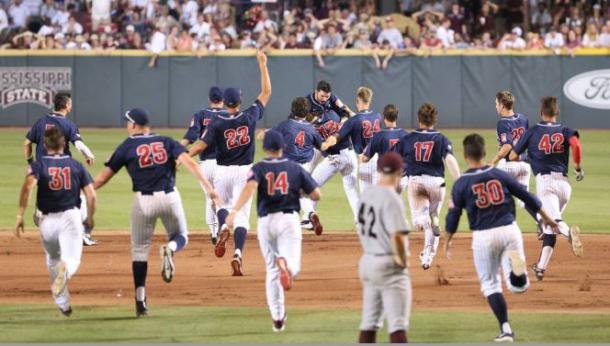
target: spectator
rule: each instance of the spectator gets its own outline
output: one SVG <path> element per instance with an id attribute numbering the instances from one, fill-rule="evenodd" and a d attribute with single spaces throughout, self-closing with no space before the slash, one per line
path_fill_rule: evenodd
<path id="1" fill-rule="evenodd" d="M 84 35 L 77 35 L 74 40 L 74 44 L 69 46 L 69 48 L 67 44 L 66 49 L 68 49 L 87 50 L 87 51 L 92 49 L 92 47 L 85 40 L 83 36 Z"/>
<path id="2" fill-rule="evenodd" d="M 28 19 L 30 15 L 30 11 L 27 5 L 21 0 L 13 0 L 13 4 L 9 8 L 9 14 L 12 19 L 13 27 L 20 28 L 25 27 Z"/>
<path id="3" fill-rule="evenodd" d="M 159 26 L 155 26 L 153 33 L 150 40 L 150 44 L 148 45 L 147 49 L 153 53 L 153 55 L 149 62 L 149 67 L 154 67 L 158 59 L 159 55 L 162 52 L 166 50 L 167 37 L 161 30 Z"/>
<path id="4" fill-rule="evenodd" d="M 83 28 L 81 24 L 77 22 L 75 17 L 74 16 L 70 16 L 67 23 L 62 27 L 62 33 L 66 35 L 67 34 L 75 35 L 82 34 L 83 32 Z"/>
<path id="5" fill-rule="evenodd" d="M 9 22 L 8 17 L 5 10 L 4 9 L 2 3 L 0 3 L 0 33 L 5 29 L 9 27 Z"/>
<path id="6" fill-rule="evenodd" d="M 341 35 L 337 32 L 334 24 L 330 23 L 326 28 L 322 30 L 319 37 L 315 39 L 313 48 L 319 66 L 323 68 L 325 65 L 321 55 L 334 54 L 335 50 L 341 47 L 342 43 L 342 39 Z"/>
<path id="7" fill-rule="evenodd" d="M 253 30 L 254 33 L 258 33 L 266 30 L 271 29 L 275 32 L 279 31 L 278 30 L 278 28 L 277 23 L 276 23 L 269 18 L 269 14 L 268 11 L 264 10 L 261 12 L 261 16 L 260 19 L 256 25 Z"/>
<path id="8" fill-rule="evenodd" d="M 600 48 L 601 47 L 606 48 L 610 48 L 610 25 L 607 24 L 602 27 L 601 32 L 599 39 Z"/>
<path id="9" fill-rule="evenodd" d="M 599 36 L 599 34 L 596 25 L 592 23 L 588 25 L 587 32 L 583 35 L 582 44 L 584 47 L 589 48 L 596 48 L 600 47 Z"/>
<path id="10" fill-rule="evenodd" d="M 421 45 L 421 48 L 426 49 L 433 49 L 442 48 L 443 46 L 442 41 L 437 37 L 435 32 L 431 31 L 426 31 L 424 35 L 424 38 Z"/>
<path id="11" fill-rule="evenodd" d="M 204 38 L 210 34 L 210 23 L 208 23 L 205 19 L 205 15 L 200 13 L 197 17 L 197 21 L 195 25 L 190 28 L 189 32 L 193 34 L 196 34 L 198 40 L 200 40 Z"/>
<path id="12" fill-rule="evenodd" d="M 445 13 L 445 7 L 442 1 L 436 0 L 425 0 L 423 6 L 422 4 L 421 10 L 425 12 L 434 12 Z"/>
<path id="13" fill-rule="evenodd" d="M 234 48 L 233 45 L 233 38 L 228 33 L 223 31 L 220 35 L 221 37 L 221 39 L 226 48 L 226 49 L 230 49 Z"/>
<path id="14" fill-rule="evenodd" d="M 30 16 L 38 16 L 40 15 L 40 11 L 42 4 L 42 0 L 23 0 L 23 2 L 27 7 L 29 11 Z"/>
<path id="15" fill-rule="evenodd" d="M 298 42 L 296 33 L 289 33 L 286 38 L 286 40 L 282 48 L 285 49 L 300 49 L 305 48 L 303 44 L 299 42 Z"/>
<path id="16" fill-rule="evenodd" d="M 41 7 L 40 12 L 40 16 L 44 19 L 46 19 L 50 21 L 55 15 L 57 11 L 56 8 L 56 4 L 54 0 L 46 0 L 42 6 Z"/>
<path id="17" fill-rule="evenodd" d="M 584 21 L 580 14 L 579 9 L 578 7 L 574 6 L 570 8 L 570 14 L 569 16 L 565 18 L 565 24 L 567 24 L 570 29 L 574 29 L 577 27 L 582 27 L 584 23 Z"/>
<path id="18" fill-rule="evenodd" d="M 177 43 L 176 50 L 179 52 L 189 52 L 193 51 L 193 40 L 190 34 L 189 33 L 188 26 L 185 24 L 182 31 L 181 31 L 179 39 Z"/>
<path id="19" fill-rule="evenodd" d="M 495 13 L 498 7 L 495 5 L 487 1 L 482 5 L 480 14 L 476 17 L 475 21 L 474 30 L 475 34 L 481 35 L 485 32 L 491 32 L 495 31 Z"/>
<path id="20" fill-rule="evenodd" d="M 211 41 L 207 48 L 209 52 L 213 52 L 222 51 L 226 50 L 226 46 L 224 44 L 220 35 L 216 33 L 211 36 Z"/>
<path id="21" fill-rule="evenodd" d="M 604 19 L 601 13 L 601 5 L 597 2 L 593 7 L 593 11 L 592 16 L 588 18 L 587 23 L 588 26 L 592 24 L 595 25 L 598 30 L 600 30 L 604 24 Z"/>
<path id="22" fill-rule="evenodd" d="M 550 12 L 547 7 L 545 2 L 541 1 L 533 12 L 531 18 L 532 28 L 537 31 L 539 31 L 542 29 L 546 30 L 550 26 L 552 25 L 553 19 Z"/>
<path id="23" fill-rule="evenodd" d="M 493 40 L 492 39 L 491 34 L 488 32 L 484 32 L 481 38 L 482 46 L 484 49 L 488 49 L 495 48 L 495 44 Z"/>
<path id="24" fill-rule="evenodd" d="M 106 25 L 110 23 L 111 15 L 112 0 L 89 0 L 88 3 L 90 5 L 92 25 L 92 31 L 97 31 L 100 25 Z"/>
<path id="25" fill-rule="evenodd" d="M 568 33 L 566 42 L 565 46 L 567 49 L 572 51 L 576 49 L 581 47 L 581 40 L 574 30 L 570 30 Z"/>
<path id="26" fill-rule="evenodd" d="M 53 49 L 64 49 L 66 44 L 66 35 L 60 32 L 61 33 L 56 33 L 54 36 Z"/>
<path id="27" fill-rule="evenodd" d="M 166 38 L 166 50 L 169 51 L 175 51 L 178 45 L 179 37 L 179 27 L 177 26 L 172 26 L 169 33 Z"/>
<path id="28" fill-rule="evenodd" d="M 526 44 L 525 40 L 521 37 L 522 33 L 522 29 L 518 27 L 514 27 L 510 34 L 505 34 L 499 43 L 498 48 L 502 50 L 512 49 L 515 50 L 522 50 L 526 48 Z"/>
<path id="29" fill-rule="evenodd" d="M 453 46 L 454 42 L 454 31 L 450 29 L 450 27 L 451 23 L 449 19 L 444 19 L 441 24 L 436 31 L 436 35 L 441 41 L 444 48 L 449 48 Z"/>
<path id="30" fill-rule="evenodd" d="M 196 0 L 187 0 L 182 6 L 182 12 L 181 21 L 189 26 L 193 26 L 197 23 L 198 19 L 199 6 Z"/>
<path id="31" fill-rule="evenodd" d="M 544 46 L 549 49 L 557 50 L 562 48 L 565 44 L 563 35 L 557 32 L 556 28 L 553 26 L 547 34 L 545 35 Z"/>
<path id="32" fill-rule="evenodd" d="M 463 8 L 458 3 L 454 3 L 451 7 L 451 12 L 446 16 L 450 22 L 450 29 L 454 31 L 455 33 L 459 33 L 461 37 L 467 35 L 466 20 L 463 12 Z"/>
<path id="33" fill-rule="evenodd" d="M 70 15 L 69 10 L 74 8 L 74 4 L 70 4 L 65 7 L 61 7 L 56 11 L 54 16 L 51 20 L 51 23 L 55 26 L 57 26 L 62 27 L 68 23 Z"/>
<path id="34" fill-rule="evenodd" d="M 382 44 L 387 40 L 392 48 L 395 49 L 400 47 L 402 43 L 403 38 L 401 32 L 396 28 L 394 20 L 391 16 L 387 16 L 385 19 L 386 24 L 386 28 L 382 30 L 377 39 L 377 43 Z"/>
<path id="35" fill-rule="evenodd" d="M 373 48 L 373 44 L 370 39 L 368 31 L 362 30 L 360 30 L 358 34 L 358 38 L 356 39 L 355 40 L 353 44 L 353 48 L 358 49 L 365 50 L 369 50 Z"/>
<path id="36" fill-rule="evenodd" d="M 242 33 L 241 43 L 240 41 L 240 49 L 256 48 L 256 41 L 253 40 L 251 36 L 252 36 L 250 31 L 247 30 Z"/>
<path id="37" fill-rule="evenodd" d="M 540 38 L 539 34 L 537 33 L 532 32 L 528 32 L 526 38 L 527 36 L 527 43 L 526 48 L 530 50 L 540 50 L 544 48 L 544 43 Z"/>
<path id="38" fill-rule="evenodd" d="M 461 50 L 463 49 L 467 49 L 470 47 L 469 44 L 464 41 L 461 34 L 459 32 L 455 32 L 454 35 L 454 47 Z"/>

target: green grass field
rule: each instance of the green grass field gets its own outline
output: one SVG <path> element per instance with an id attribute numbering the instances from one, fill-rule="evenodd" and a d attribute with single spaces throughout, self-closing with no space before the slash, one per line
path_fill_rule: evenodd
<path id="1" fill-rule="evenodd" d="M 272 333 L 267 310 L 260 308 L 228 308 L 171 306 L 153 306 L 149 318 L 136 320 L 133 316 L 133 307 L 101 307 L 79 306 L 71 319 L 63 318 L 52 304 L 36 305 L 0 305 L 0 342 L 248 342 L 259 343 L 352 342 L 356 341 L 360 315 L 358 310 L 290 309 L 287 332 L 280 334 Z M 572 199 L 564 215 L 566 220 L 580 225 L 585 233 L 604 233 L 609 231 L 607 206 L 610 201 L 610 148 L 607 144 L 610 131 L 581 131 L 584 153 L 585 181 L 574 184 Z M 610 316 L 601 314 L 539 313 L 511 313 L 511 322 L 520 342 L 610 342 Z M 418 311 L 415 307 L 411 320 L 411 341 L 424 342 L 491 342 L 498 327 L 490 312 L 471 313 L 457 312 Z M 7 231 L 13 227 L 19 191 L 26 168 L 22 152 L 22 143 L 26 129 L 0 129 L 0 144 L 8 155 L 0 170 L 0 229 Z M 124 169 L 105 187 L 99 192 L 99 202 L 96 224 L 99 229 L 128 229 L 132 197 L 131 184 Z M 318 207 L 327 231 L 349 230 L 353 228 L 351 214 L 339 178 L 335 177 L 323 189 L 323 200 Z M 82 129 L 82 136 L 96 155 L 97 161 L 91 171 L 93 176 L 103 168 L 103 163 L 127 134 L 121 129 Z M 191 229 L 198 230 L 204 229 L 202 192 L 193 178 L 182 169 L 177 180 Z M 463 169 L 461 139 L 473 130 L 453 130 L 445 132 L 454 143 L 456 154 Z M 519 211 L 519 223 L 524 231 L 534 231 L 534 224 L 524 212 Z M 493 152 L 496 148 L 494 131 L 480 130 L 487 140 L 488 151 Z M 183 130 L 163 130 L 158 132 L 180 139 Z M 262 157 L 260 147 L 257 151 L 257 160 Z M 466 230 L 465 216 L 460 229 Z M 387 337 L 381 332 L 380 341 L 386 341 Z M 449 177 L 448 184 L 450 190 L 452 182 Z"/>

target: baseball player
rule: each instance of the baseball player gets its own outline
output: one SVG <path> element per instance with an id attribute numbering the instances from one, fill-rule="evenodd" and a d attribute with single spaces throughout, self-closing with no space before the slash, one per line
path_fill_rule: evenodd
<path id="1" fill-rule="evenodd" d="M 65 143 L 64 154 L 71 157 L 69 142 L 73 143 L 77 149 L 85 158 L 88 165 L 92 166 L 94 162 L 95 158 L 91 151 L 83 141 L 78 128 L 67 116 L 72 111 L 72 103 L 71 94 L 61 92 L 54 95 L 54 111 L 37 120 L 26 135 L 26 139 L 24 143 L 24 152 L 26 160 L 30 163 L 33 161 L 32 143 L 36 144 L 36 161 L 47 154 L 46 150 L 43 144 L 45 130 L 51 127 L 58 127 L 65 138 Z M 83 244 L 87 246 L 97 245 L 97 241 L 91 237 L 91 230 L 86 226 L 83 235 Z M 83 222 L 88 214 L 86 208 L 86 202 L 81 205 L 81 215 Z M 40 210 L 37 209 L 34 214 L 34 224 L 39 225 L 41 215 Z M 81 200 L 84 201 L 84 196 L 81 196 Z"/>
<path id="2" fill-rule="evenodd" d="M 323 140 L 320 135 L 306 119 L 310 112 L 310 104 L 306 97 L 297 97 L 292 101 L 290 118 L 281 122 L 271 129 L 282 134 L 285 145 L 283 152 L 284 157 L 289 159 L 298 163 L 310 174 L 313 170 L 313 166 L 314 150 L 321 150 Z M 316 235 L 321 235 L 323 231 L 323 227 L 320 221 L 319 215 L 314 211 L 309 213 L 304 213 L 301 222 L 301 226 L 306 229 L 310 229 L 314 231 Z M 309 210 L 313 210 L 312 200 L 305 196 L 300 199 L 301 209 Z"/>
<path id="3" fill-rule="evenodd" d="M 418 109 L 418 120 L 419 128 L 403 137 L 397 144 L 397 150 L 402 156 L 406 164 L 406 175 L 409 176 L 408 183 L 408 199 L 412 214 L 412 220 L 417 230 L 425 233 L 424 248 L 420 255 L 422 268 L 426 271 L 430 267 L 438 247 L 440 236 L 440 227 L 439 220 L 440 212 L 445 196 L 445 165 L 455 180 L 460 176 L 459 167 L 457 161 L 453 155 L 453 149 L 450 140 L 435 129 L 438 113 L 436 107 L 430 103 L 425 103 Z"/>
<path id="4" fill-rule="evenodd" d="M 570 148 L 572 149 L 572 155 L 575 167 L 576 181 L 582 181 L 584 177 L 584 172 L 581 167 L 582 149 L 579 139 L 579 132 L 563 126 L 556 121 L 559 115 L 558 100 L 554 97 L 542 97 L 540 111 L 542 121 L 528 130 L 514 147 L 510 155 L 510 160 L 517 159 L 519 155 L 527 150 L 528 161 L 531 162 L 536 179 L 537 196 L 541 199 L 543 206 L 560 225 L 559 230 L 562 235 L 568 238 L 575 256 L 583 256 L 583 247 L 580 237 L 580 228 L 574 225 L 570 227 L 562 220 L 562 214 L 569 201 L 572 189 L 567 176 L 568 171 Z M 550 227 L 543 227 L 543 243 L 541 252 L 538 262 L 531 266 L 538 280 L 542 280 L 551 258 L 556 241 L 556 235 Z"/>
<path id="5" fill-rule="evenodd" d="M 445 249 L 448 258 L 450 258 L 451 238 L 457 230 L 462 210 L 466 208 L 472 236 L 472 244 L 474 264 L 481 284 L 481 291 L 486 298 L 500 325 L 500 334 L 495 338 L 495 342 L 513 342 L 514 334 L 509 323 L 506 302 L 502 293 L 502 280 L 500 274 L 501 268 L 507 288 L 514 293 L 523 293 L 529 288 L 522 235 L 515 219 L 515 205 L 512 196 L 517 197 L 540 214 L 544 222 L 551 228 L 556 228 L 557 224 L 552 219 L 541 207 L 541 202 L 526 190 L 524 186 L 507 173 L 485 163 L 485 140 L 478 134 L 471 134 L 463 140 L 464 156 L 469 168 L 454 184 L 446 220 L 447 239 Z"/>
<path id="6" fill-rule="evenodd" d="M 82 239 L 84 229 L 79 208 L 81 204 L 81 189 L 86 197 L 87 209 L 87 217 L 84 222 L 91 230 L 94 225 L 93 217 L 96 205 L 96 194 L 93 188 L 92 179 L 83 165 L 64 153 L 66 145 L 65 136 L 57 125 L 45 130 L 40 146 L 44 145 L 45 151 L 36 161 L 31 163 L 21 190 L 15 233 L 18 238 L 24 231 L 24 224 L 23 215 L 27 206 L 31 190 L 37 185 L 37 206 L 44 216 L 39 224 L 42 243 L 46 256 L 46 261 L 51 280 L 51 290 L 56 304 L 63 315 L 70 316 L 72 311 L 67 283 L 76 273 L 80 264 L 83 244 Z"/>
<path id="7" fill-rule="evenodd" d="M 216 86 L 210 88 L 208 97 L 209 105 L 207 108 L 197 111 L 193 116 L 189 127 L 180 143 L 185 147 L 197 141 L 203 134 L 205 130 L 217 115 L 226 113 L 223 109 L 223 90 Z M 199 154 L 200 164 L 200 168 L 213 187 L 216 168 L 216 147 L 212 144 Z M 205 219 L 211 233 L 211 239 L 214 246 L 217 242 L 218 230 L 218 224 L 215 211 L 212 207 L 213 204 L 211 199 L 206 193 L 205 198 L 206 198 Z"/>
<path id="8" fill-rule="evenodd" d="M 284 301 L 284 290 L 290 290 L 292 282 L 299 272 L 301 263 L 301 243 L 302 239 L 299 216 L 300 204 L 299 200 L 302 193 L 314 200 L 319 200 L 321 195 L 319 188 L 309 173 L 297 163 L 282 157 L 284 145 L 283 135 L 277 131 L 271 130 L 265 134 L 263 145 L 267 158 L 254 165 L 248 175 L 248 182 L 245 186 L 227 219 L 227 226 L 232 229 L 237 215 L 257 191 L 257 203 L 258 223 L 257 234 L 266 269 L 266 291 L 267 301 L 273 322 L 273 332 L 283 331 L 285 327 L 286 313 Z"/>
<path id="9" fill-rule="evenodd" d="M 368 144 L 375 134 L 381 131 L 381 127 L 382 119 L 380 113 L 369 110 L 373 95 L 373 91 L 365 87 L 361 87 L 357 89 L 356 101 L 357 113 L 346 121 L 341 127 L 338 133 L 331 137 L 326 141 L 333 143 L 347 137 L 351 138 L 355 153 L 360 156 Z M 376 157 L 369 157 L 369 160 L 359 165 L 359 172 L 360 192 L 364 191 L 368 186 L 376 183 Z"/>
<path id="10" fill-rule="evenodd" d="M 234 205 L 241 191 L 247 182 L 247 176 L 253 162 L 255 150 L 255 143 L 254 138 L 257 121 L 262 119 L 265 107 L 269 100 L 271 93 L 271 83 L 267 66 L 267 57 L 262 51 L 258 51 L 257 58 L 260 72 L 261 86 L 261 91 L 256 101 L 248 108 L 241 111 L 241 90 L 234 88 L 227 88 L 224 92 L 224 103 L 227 111 L 227 115 L 218 115 L 206 129 L 200 141 L 196 142 L 189 151 L 189 155 L 193 156 L 203 151 L 210 145 L 215 145 L 217 152 L 217 171 L 214 183 L 220 197 L 217 212 L 218 222 L 220 229 L 218 240 L 214 252 L 217 257 L 223 257 L 226 250 L 226 243 L 230 236 L 230 232 L 225 223 L 226 218 Z M 236 217 L 234 230 L 235 250 L 231 263 L 233 271 L 233 276 L 242 276 L 242 257 L 248 231 L 251 201 L 250 199 L 247 204 Z"/>
<path id="11" fill-rule="evenodd" d="M 406 343 L 410 316 L 412 295 L 410 277 L 407 269 L 408 237 L 409 226 L 405 217 L 404 205 L 397 192 L 403 171 L 403 161 L 399 154 L 390 151 L 378 159 L 379 180 L 377 184 L 369 186 L 363 193 L 364 198 L 359 201 L 358 233 L 363 250 L 363 254 L 359 262 L 359 276 L 363 286 L 363 304 L 359 343 L 376 343 L 376 333 L 382 326 L 384 315 L 388 322 L 388 331 L 391 343 Z"/>
<path id="12" fill-rule="evenodd" d="M 375 156 L 380 157 L 387 152 L 396 150 L 396 145 L 400 140 L 403 137 L 407 135 L 407 131 L 397 127 L 397 120 L 399 116 L 399 110 L 394 104 L 389 104 L 384 107 L 383 113 L 384 123 L 384 128 L 379 132 L 375 134 L 366 147 L 361 157 L 361 162 L 366 163 Z M 403 171 L 403 176 L 401 180 L 401 191 L 406 191 L 408 182 L 408 176 L 406 176 L 406 171 Z"/>
<path id="13" fill-rule="evenodd" d="M 184 248 L 188 241 L 187 225 L 180 195 L 175 185 L 176 162 L 184 165 L 198 180 L 212 199 L 217 198 L 216 193 L 195 162 L 185 153 L 186 149 L 179 143 L 171 138 L 152 133 L 149 124 L 149 115 L 145 109 L 135 108 L 125 112 L 126 127 L 129 137 L 119 145 L 95 180 L 95 188 L 100 189 L 125 165 L 131 179 L 135 196 L 131 214 L 131 241 L 132 271 L 135 285 L 136 315 L 138 317 L 148 314 L 145 286 L 150 248 L 157 218 L 162 220 L 170 241 L 160 247 L 161 265 L 161 274 L 164 281 L 171 282 L 175 272 L 173 255 Z"/>

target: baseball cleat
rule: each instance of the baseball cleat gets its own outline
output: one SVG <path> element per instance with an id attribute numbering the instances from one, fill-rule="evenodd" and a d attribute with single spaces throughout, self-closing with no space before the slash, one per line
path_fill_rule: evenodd
<path id="1" fill-rule="evenodd" d="M 218 257 L 223 257 L 226 251 L 226 243 L 228 240 L 230 236 L 230 231 L 226 228 L 225 228 L 220 232 L 217 243 L 215 245 L 214 252 L 217 258 Z"/>
<path id="2" fill-rule="evenodd" d="M 575 256 L 580 257 L 583 255 L 583 246 L 582 242 L 580 238 L 580 229 L 579 227 L 574 225 L 570 227 L 569 234 L 569 240 L 571 244 L 572 248 L 572 250 Z"/>
<path id="3" fill-rule="evenodd" d="M 59 309 L 62 314 L 67 317 L 70 317 L 72 313 L 72 309 L 70 305 L 66 310 L 64 310 L 60 308 Z"/>
<path id="4" fill-rule="evenodd" d="M 281 332 L 285 330 L 285 322 L 287 319 L 287 315 L 285 315 L 283 319 L 277 321 L 273 320 L 273 326 L 272 328 L 273 332 Z"/>
<path id="5" fill-rule="evenodd" d="M 136 317 L 147 316 L 148 314 L 148 310 L 147 306 L 146 299 L 143 301 L 137 301 L 136 299 Z"/>
<path id="6" fill-rule="evenodd" d="M 312 230 L 315 228 L 310 220 L 302 220 L 301 223 L 301 228 L 307 230 Z"/>
<path id="7" fill-rule="evenodd" d="M 67 276 L 67 271 L 66 267 L 65 262 L 61 261 L 56 267 L 57 275 L 51 286 L 53 296 L 59 296 L 63 292 L 66 287 L 68 279 Z"/>
<path id="8" fill-rule="evenodd" d="M 315 212 L 311 212 L 309 216 L 309 219 L 312 226 L 312 228 L 317 236 L 321 235 L 323 232 L 323 227 L 320 221 L 319 215 Z"/>
<path id="9" fill-rule="evenodd" d="M 531 268 L 535 275 L 538 281 L 542 281 L 544 276 L 545 270 L 543 269 L 539 269 L 536 263 L 534 263 L 531 267 Z"/>
<path id="10" fill-rule="evenodd" d="M 279 257 L 276 262 L 278 267 L 280 271 L 280 282 L 285 291 L 290 290 L 292 282 L 292 277 L 290 272 L 287 267 L 287 263 L 285 258 L 281 257 Z"/>
<path id="11" fill-rule="evenodd" d="M 160 246 L 161 266 L 161 273 L 163 280 L 167 283 L 171 283 L 172 279 L 175 272 L 175 266 L 173 262 L 173 251 L 166 245 Z"/>
<path id="12" fill-rule="evenodd" d="M 83 245 L 86 246 L 93 246 L 98 244 L 98 241 L 93 238 L 92 238 L 91 234 L 84 233 L 83 236 Z"/>
<path id="13" fill-rule="evenodd" d="M 515 276 L 521 276 L 525 274 L 527 269 L 526 270 L 526 265 L 524 261 L 521 257 L 518 251 L 514 250 L 510 250 L 512 251 L 509 251 L 509 255 L 511 267 L 511 269 Z"/>
<path id="14" fill-rule="evenodd" d="M 231 266 L 233 270 L 233 272 L 232 276 L 243 276 L 242 267 L 242 261 L 241 257 L 236 254 L 235 254 L 231 262 Z"/>
<path id="15" fill-rule="evenodd" d="M 502 333 L 495 337 L 494 341 L 499 343 L 506 342 L 510 342 L 510 343 L 514 342 L 514 333 L 508 333 L 502 332 Z"/>

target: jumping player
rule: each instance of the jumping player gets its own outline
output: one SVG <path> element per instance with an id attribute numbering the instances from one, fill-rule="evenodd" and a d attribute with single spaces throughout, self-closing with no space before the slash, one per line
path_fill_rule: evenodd
<path id="1" fill-rule="evenodd" d="M 440 227 L 439 220 L 440 212 L 445 196 L 445 165 L 455 180 L 460 176 L 459 167 L 456 159 L 453 155 L 453 149 L 450 140 L 435 129 L 438 113 L 436 107 L 430 103 L 425 103 L 418 109 L 418 120 L 419 128 L 403 137 L 397 145 L 397 150 L 402 156 L 406 164 L 406 175 L 409 176 L 408 183 L 408 198 L 413 220 L 416 230 L 425 232 L 424 248 L 420 255 L 422 268 L 426 271 L 430 267 L 438 247 L 440 236 Z"/>
<path id="2" fill-rule="evenodd" d="M 32 143 L 36 144 L 36 152 L 35 156 L 36 160 L 47 154 L 44 144 L 44 138 L 45 130 L 51 127 L 58 127 L 65 138 L 65 142 L 64 155 L 71 157 L 69 142 L 73 143 L 77 149 L 84 156 L 87 163 L 91 167 L 94 163 L 95 157 L 91 151 L 83 141 L 78 128 L 71 120 L 67 118 L 72 109 L 72 103 L 71 94 L 60 92 L 55 95 L 54 100 L 54 111 L 37 120 L 26 135 L 26 139 L 24 143 L 24 152 L 26 160 L 30 163 L 33 161 L 32 147 Z M 91 230 L 86 226 L 83 235 L 83 244 L 87 246 L 97 245 L 97 241 L 91 237 Z M 84 222 L 88 214 L 85 202 L 81 207 L 81 217 Z M 34 215 L 34 223 L 38 226 L 40 215 L 38 208 Z M 81 200 L 84 200 L 84 196 L 81 196 Z"/>
<path id="3" fill-rule="evenodd" d="M 126 127 L 129 137 L 119 145 L 95 180 L 95 188 L 98 189 L 105 185 L 124 165 L 132 181 L 135 198 L 131 213 L 131 242 L 132 270 L 134 279 L 137 317 L 148 314 L 145 286 L 148 266 L 148 259 L 156 222 L 159 217 L 164 225 L 170 241 L 160 247 L 161 262 L 161 274 L 164 281 L 171 282 L 175 271 L 173 255 L 184 248 L 189 240 L 186 220 L 180 195 L 175 186 L 176 163 L 178 162 L 186 167 L 200 183 L 212 199 L 217 199 L 216 193 L 195 162 L 185 153 L 186 149 L 176 141 L 168 137 L 158 135 L 151 132 L 148 113 L 145 109 L 135 108 L 125 112 Z"/>
<path id="4" fill-rule="evenodd" d="M 234 88 L 227 88 L 224 93 L 224 103 L 227 111 L 227 115 L 218 115 L 206 129 L 200 141 L 196 142 L 189 151 L 189 155 L 193 156 L 203 151 L 210 145 L 215 145 L 217 152 L 217 173 L 215 177 L 215 187 L 219 194 L 221 202 L 218 206 L 217 214 L 220 231 L 218 241 L 215 247 L 215 256 L 223 257 L 226 250 L 226 243 L 230 236 L 230 232 L 225 223 L 226 218 L 247 182 L 247 176 L 254 159 L 255 147 L 254 137 L 257 121 L 262 119 L 265 107 L 269 100 L 271 93 L 271 83 L 267 66 L 267 57 L 262 51 L 258 51 L 257 55 L 261 84 L 261 91 L 256 101 L 247 109 L 240 111 L 242 101 L 241 90 Z M 233 276 L 242 276 L 242 257 L 248 231 L 251 199 L 236 217 L 234 230 L 235 250 L 231 263 L 233 271 Z"/>
<path id="5" fill-rule="evenodd" d="M 559 223 L 559 233 L 568 238 L 575 256 L 583 256 L 583 247 L 580 237 L 580 228 L 574 225 L 570 227 L 562 220 L 562 214 L 569 201 L 572 189 L 568 179 L 569 153 L 571 147 L 577 181 L 582 181 L 584 177 L 584 172 L 581 167 L 582 149 L 579 139 L 579 133 L 558 123 L 559 110 L 557 98 L 548 96 L 541 99 L 540 114 L 542 121 L 528 130 L 514 147 L 510 155 L 511 160 L 516 159 L 519 155 L 527 150 L 528 161 L 532 163 L 532 168 L 536 177 L 536 183 L 537 195 L 540 199 L 544 208 L 548 211 L 553 219 Z M 541 252 L 538 262 L 531 266 L 538 280 L 542 280 L 551 258 L 556 241 L 556 235 L 550 227 L 543 227 L 543 243 Z"/>
<path id="6" fill-rule="evenodd" d="M 308 172 L 297 163 L 282 157 L 284 145 L 282 133 L 272 130 L 265 134 L 263 145 L 267 158 L 254 165 L 249 173 L 248 181 L 240 195 L 233 209 L 227 218 L 227 226 L 232 230 L 236 216 L 257 190 L 257 205 L 258 221 L 257 236 L 266 267 L 266 296 L 272 319 L 274 332 L 283 331 L 285 327 L 286 313 L 284 301 L 284 290 L 289 290 L 294 279 L 300 271 L 301 261 L 301 234 L 299 216 L 300 205 L 299 198 L 302 192 L 312 200 L 319 200 L 321 195 L 319 188 Z"/>
<path id="7" fill-rule="evenodd" d="M 370 110 L 373 94 L 371 89 L 364 87 L 357 88 L 356 101 L 357 113 L 346 121 L 341 127 L 338 133 L 333 136 L 337 141 L 349 137 L 351 139 L 355 153 L 360 156 L 364 151 L 368 144 L 375 134 L 381 131 L 382 116 L 378 113 Z M 359 172 L 360 192 L 364 191 L 369 186 L 376 183 L 376 171 L 377 169 L 375 157 L 370 157 L 368 161 L 359 165 Z M 333 138 L 326 141 L 333 141 Z"/>
<path id="8" fill-rule="evenodd" d="M 84 229 L 79 208 L 81 204 L 80 195 L 81 189 L 86 197 L 87 209 L 87 216 L 84 222 L 90 230 L 95 226 L 93 217 L 96 206 L 96 194 L 93 188 L 92 179 L 81 163 L 64 154 L 64 149 L 66 145 L 65 137 L 58 126 L 52 126 L 45 130 L 43 140 L 39 145 L 44 145 L 46 151 L 35 161 L 30 164 L 21 192 L 15 232 L 18 238 L 24 231 L 24 223 L 23 216 L 33 187 L 37 185 L 37 206 L 44 216 L 41 221 L 40 228 L 41 239 L 46 255 L 46 261 L 51 280 L 51 290 L 56 304 L 64 316 L 70 316 L 72 311 L 67 283 L 76 273 L 80 265 L 83 244 L 82 239 Z"/>
<path id="9" fill-rule="evenodd" d="M 223 90 L 215 86 L 209 89 L 209 106 L 196 112 L 193 116 L 189 127 L 180 143 L 185 147 L 197 141 L 203 134 L 207 127 L 217 115 L 226 113 L 223 109 Z M 212 144 L 199 154 L 200 164 L 200 168 L 210 183 L 214 186 L 214 182 L 216 170 L 216 147 Z M 217 241 L 218 231 L 218 224 L 215 210 L 212 207 L 213 203 L 210 197 L 206 194 L 205 196 L 206 200 L 205 219 L 211 233 L 211 242 L 215 245 Z"/>
<path id="10" fill-rule="evenodd" d="M 370 186 L 363 192 L 363 197 L 359 203 L 359 214 L 358 233 L 363 250 L 363 254 L 359 263 L 359 276 L 363 286 L 363 306 L 360 330 L 359 343 L 376 343 L 376 331 L 381 328 L 384 316 L 388 322 L 388 331 L 391 343 L 406 343 L 410 316 L 412 295 L 410 277 L 407 268 L 409 226 L 406 219 L 404 204 L 397 193 L 403 170 L 403 161 L 399 154 L 390 151 L 378 159 L 379 180 L 377 184 Z"/>
<path id="11" fill-rule="evenodd" d="M 320 135 L 306 119 L 310 112 L 310 105 L 308 100 L 303 97 L 298 97 L 292 100 L 290 118 L 281 122 L 271 129 L 282 134 L 285 145 L 283 152 L 284 157 L 300 164 L 307 172 L 311 174 L 313 170 L 314 149 L 321 150 L 323 140 Z M 319 216 L 315 211 L 308 213 L 304 213 L 301 222 L 302 228 L 314 231 L 316 235 L 321 235 L 323 231 L 323 227 L 320 221 Z M 300 201 L 301 209 L 308 210 L 313 210 L 312 200 L 307 197 L 302 197 Z"/>
<path id="12" fill-rule="evenodd" d="M 396 144 L 408 133 L 404 129 L 398 128 L 397 122 L 399 115 L 399 110 L 394 104 L 389 104 L 385 106 L 383 111 L 384 127 L 381 131 L 375 134 L 366 147 L 361 157 L 361 162 L 366 163 L 370 161 L 374 156 L 380 157 L 387 152 L 396 150 Z M 406 171 L 404 171 L 401 181 L 401 191 L 406 191 L 408 182 L 408 178 L 406 175 Z"/>
<path id="13" fill-rule="evenodd" d="M 514 334 L 509 323 L 506 301 L 502 293 L 502 280 L 500 274 L 501 268 L 507 288 L 514 293 L 523 293 L 529 288 L 522 235 L 515 219 L 515 205 L 512 196 L 517 197 L 541 215 L 543 221 L 552 229 L 558 226 L 541 207 L 541 202 L 526 190 L 524 186 L 507 173 L 485 163 L 485 141 L 479 134 L 471 134 L 463 140 L 464 156 L 469 168 L 454 184 L 446 220 L 447 239 L 445 249 L 448 258 L 450 258 L 451 239 L 457 230 L 462 210 L 466 208 L 472 236 L 472 244 L 474 264 L 481 284 L 481 291 L 486 298 L 500 325 L 500 334 L 495 338 L 495 342 L 513 342 Z"/>

